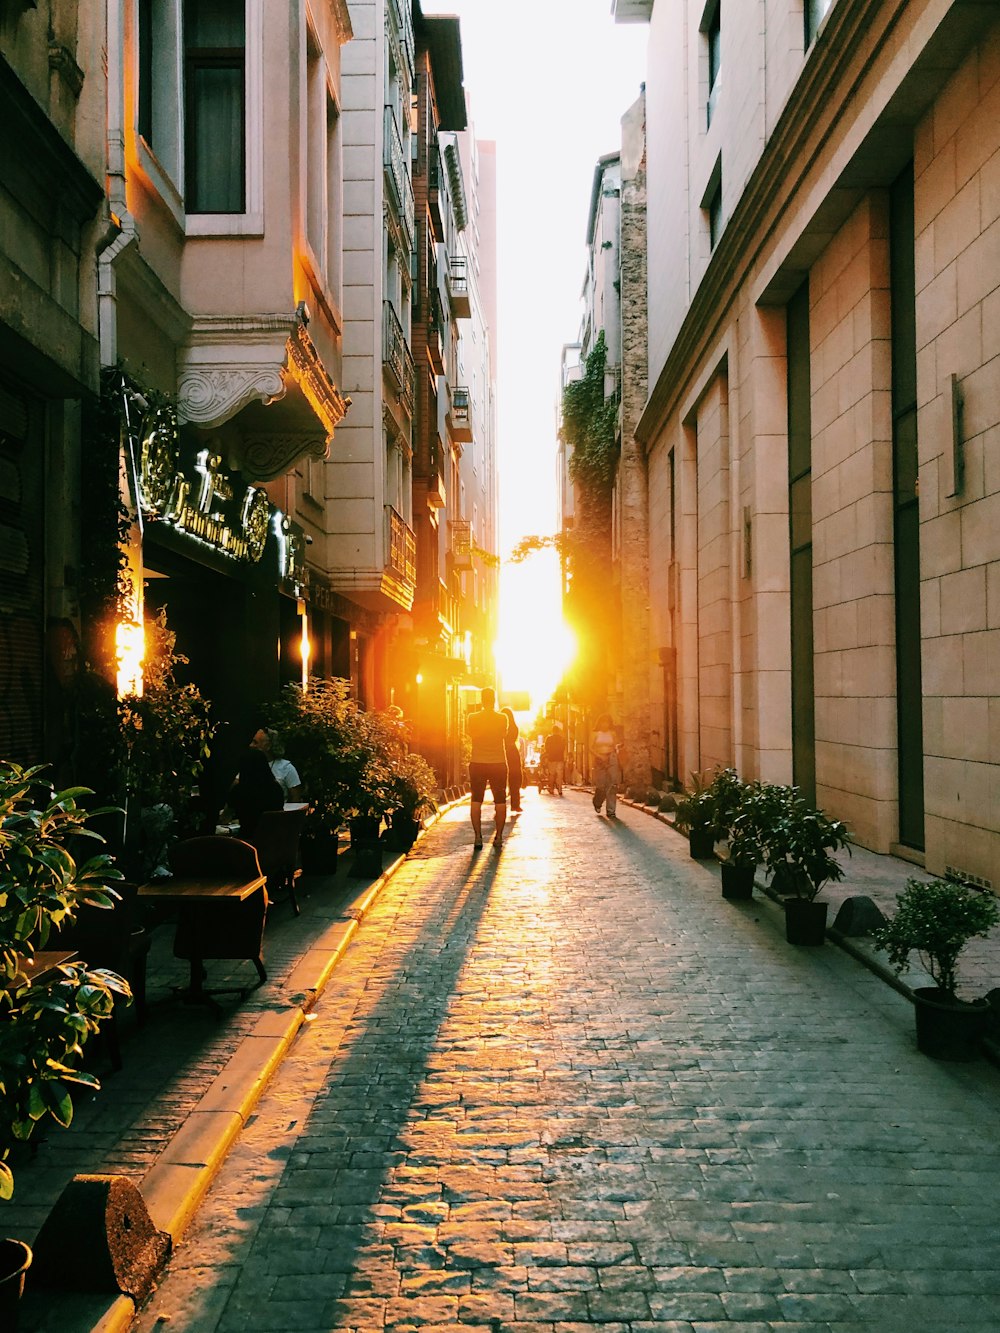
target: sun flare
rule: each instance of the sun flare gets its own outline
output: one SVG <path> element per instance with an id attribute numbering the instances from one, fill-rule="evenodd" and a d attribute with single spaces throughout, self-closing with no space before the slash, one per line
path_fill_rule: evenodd
<path id="1" fill-rule="evenodd" d="M 531 556 L 522 564 L 504 566 L 501 575 L 500 620 L 496 654 L 501 689 L 505 691 L 524 691 L 529 693 L 531 710 L 541 708 L 550 697 L 573 658 L 576 648 L 574 636 L 564 621 L 562 612 L 559 561 L 555 551 L 543 550 Z"/>

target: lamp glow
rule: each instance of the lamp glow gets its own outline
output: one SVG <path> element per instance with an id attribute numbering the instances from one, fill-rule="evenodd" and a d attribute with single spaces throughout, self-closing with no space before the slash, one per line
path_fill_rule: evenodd
<path id="1" fill-rule="evenodd" d="M 130 695 L 142 697 L 143 689 L 143 665 L 145 649 L 145 639 L 143 626 L 135 621 L 120 622 L 116 628 L 115 639 L 117 667 L 117 692 L 119 699 Z"/>

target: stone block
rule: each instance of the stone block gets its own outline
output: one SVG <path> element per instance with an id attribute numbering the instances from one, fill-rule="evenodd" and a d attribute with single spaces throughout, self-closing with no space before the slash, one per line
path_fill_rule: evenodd
<path id="1" fill-rule="evenodd" d="M 122 1292 L 141 1302 L 149 1295 L 170 1254 L 171 1236 L 155 1227 L 142 1196 L 133 1182 L 121 1175 L 75 1175 L 63 1191 L 34 1241 L 34 1260 L 30 1273 L 32 1285 L 64 1290 Z"/>

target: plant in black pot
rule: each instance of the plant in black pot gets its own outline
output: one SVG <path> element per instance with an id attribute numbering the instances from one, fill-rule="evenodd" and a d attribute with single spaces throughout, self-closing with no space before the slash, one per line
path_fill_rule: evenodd
<path id="1" fill-rule="evenodd" d="M 280 734 L 287 754 L 300 775 L 309 806 L 302 834 L 301 849 L 304 869 L 311 873 L 332 873 L 336 871 L 339 845 L 338 832 L 354 808 L 354 798 L 369 751 L 358 722 L 360 711 L 351 696 L 351 682 L 339 678 L 328 680 L 310 679 L 307 690 L 296 684 L 287 685 L 277 700 L 265 710 L 265 722 Z"/>
<path id="2" fill-rule="evenodd" d="M 934 1057 L 949 1060 L 971 1060 L 977 1056 L 990 1008 L 985 1000 L 966 1002 L 957 997 L 959 957 L 972 938 L 985 937 L 1000 921 L 1000 904 L 991 892 L 978 890 L 957 880 L 939 879 L 928 882 L 910 878 L 897 898 L 896 914 L 871 934 L 874 946 L 887 952 L 891 964 L 898 973 L 905 968 L 914 952 L 935 984 L 931 987 L 918 987 L 913 991 L 918 1049 Z"/>
<path id="3" fill-rule="evenodd" d="M 743 785 L 738 803 L 729 818 L 727 833 L 727 855 L 721 866 L 722 888 L 723 897 L 733 900 L 750 900 L 752 896 L 757 866 L 764 861 L 764 837 L 778 805 L 776 794 L 782 790 L 766 783 L 757 782 Z"/>
<path id="4" fill-rule="evenodd" d="M 111 908 L 118 897 L 113 884 L 122 877 L 105 852 L 78 860 L 82 853 L 104 842 L 87 821 L 109 814 L 104 808 L 88 812 L 78 806 L 79 799 L 93 794 L 86 787 L 55 791 L 41 776 L 42 770 L 0 761 L 0 1199 L 10 1198 L 15 1184 L 10 1156 L 16 1145 L 29 1139 L 39 1124 L 49 1118 L 64 1126 L 72 1122 L 72 1088 L 98 1089 L 98 1079 L 80 1067 L 85 1043 L 112 1014 L 116 994 L 130 999 L 128 985 L 119 975 L 45 948 L 54 929 L 73 921 L 82 907 Z M 31 1255 L 23 1241 L 0 1241 L 0 1328 L 16 1329 L 16 1308 Z"/>
<path id="5" fill-rule="evenodd" d="M 847 826 L 812 806 L 800 796 L 798 788 L 778 788 L 767 794 L 767 800 L 774 802 L 769 824 L 761 827 L 761 843 L 767 868 L 773 874 L 772 887 L 784 897 L 787 939 L 789 943 L 817 945 L 824 943 L 828 903 L 815 901 L 826 882 L 841 880 L 845 871 L 833 852 L 850 848 Z"/>
<path id="6" fill-rule="evenodd" d="M 691 777 L 691 784 L 677 798 L 675 809 L 675 826 L 680 833 L 688 835 L 690 856 L 694 859 L 712 859 L 716 837 L 715 817 L 716 811 L 716 795 L 701 774 L 694 773 Z"/>
<path id="7" fill-rule="evenodd" d="M 437 807 L 435 799 L 437 780 L 434 770 L 423 756 L 415 752 L 409 752 L 394 761 L 392 777 L 392 793 L 393 805 L 390 815 L 391 844 L 398 850 L 410 850 L 421 828 L 423 818 L 434 813 Z"/>

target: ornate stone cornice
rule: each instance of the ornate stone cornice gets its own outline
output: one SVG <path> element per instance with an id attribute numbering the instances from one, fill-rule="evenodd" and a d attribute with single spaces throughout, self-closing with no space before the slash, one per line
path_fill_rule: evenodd
<path id="1" fill-rule="evenodd" d="M 338 390 L 322 361 L 314 343 L 309 335 L 304 317 L 299 322 L 287 342 L 287 373 L 293 377 L 329 436 L 332 437 L 336 426 L 344 417 L 351 404 L 351 399 L 342 395 Z"/>
<path id="2" fill-rule="evenodd" d="M 255 460 L 253 475 L 263 478 L 279 475 L 306 452 L 325 458 L 328 440 L 348 410 L 351 401 L 339 392 L 307 330 L 307 315 L 302 308 L 295 315 L 203 316 L 193 321 L 189 344 L 182 352 L 178 383 L 178 414 L 181 421 L 209 429 L 223 425 L 253 403 L 275 404 L 285 396 L 294 383 L 316 418 L 316 429 L 303 430 L 299 421 L 292 426 L 277 413 L 273 431 L 254 431 L 243 449 L 244 461 Z"/>
<path id="3" fill-rule="evenodd" d="M 239 452 L 242 475 L 257 481 L 267 481 L 286 474 L 299 459 L 308 456 L 324 460 L 328 455 L 328 441 L 322 433 L 294 432 L 249 432 L 243 438 Z"/>
<path id="4" fill-rule="evenodd" d="M 239 363 L 221 363 L 186 372 L 178 383 L 178 413 L 181 420 L 207 428 L 217 427 L 234 416 L 250 403 L 256 401 L 273 402 L 284 394 L 286 388 L 279 365 L 252 367 Z"/>

